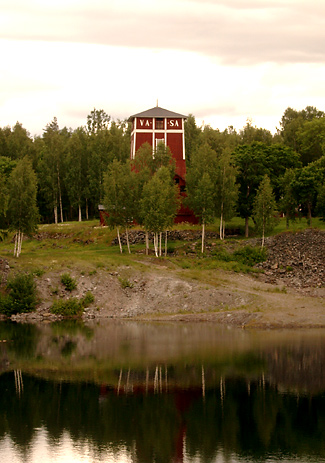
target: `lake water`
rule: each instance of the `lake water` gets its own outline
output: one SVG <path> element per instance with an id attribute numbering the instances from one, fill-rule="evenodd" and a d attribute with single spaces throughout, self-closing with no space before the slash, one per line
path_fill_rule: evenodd
<path id="1" fill-rule="evenodd" d="M 108 321 L 89 324 L 73 322 L 34 325 L 26 324 L 0 323 L 0 461 L 6 463 L 92 462 L 127 463 L 172 463 L 325 462 L 325 330 L 294 331 L 251 331 L 200 323 L 145 323 Z"/>

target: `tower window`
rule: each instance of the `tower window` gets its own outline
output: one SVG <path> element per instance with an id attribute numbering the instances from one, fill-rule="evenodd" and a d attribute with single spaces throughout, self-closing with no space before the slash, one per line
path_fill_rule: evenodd
<path id="1" fill-rule="evenodd" d="M 155 119 L 155 128 L 159 130 L 163 130 L 164 128 L 164 119 L 162 118 L 159 118 Z"/>

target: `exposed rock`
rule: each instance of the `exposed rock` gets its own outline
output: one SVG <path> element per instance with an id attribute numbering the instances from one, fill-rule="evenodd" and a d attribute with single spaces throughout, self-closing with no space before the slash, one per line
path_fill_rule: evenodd
<path id="1" fill-rule="evenodd" d="M 186 241 L 184 242 L 200 240 L 202 235 L 201 231 L 193 230 L 172 230 L 168 232 L 168 240 L 171 241 Z M 145 231 L 131 230 L 129 233 L 129 243 L 134 244 L 145 243 Z M 219 234 L 215 232 L 209 232 L 209 231 L 205 233 L 206 239 L 219 239 Z M 226 232 L 227 236 L 236 236 L 240 234 L 240 229 L 227 229 Z M 123 245 L 126 245 L 126 233 L 121 234 L 121 241 Z M 114 245 L 118 245 L 118 240 L 116 237 L 111 244 Z M 149 239 L 153 242 L 153 234 L 149 232 Z M 163 233 L 163 238 L 165 235 Z"/>
<path id="2" fill-rule="evenodd" d="M 265 244 L 269 253 L 267 261 L 256 266 L 265 270 L 264 276 L 266 282 L 273 283 L 275 279 L 279 283 L 298 288 L 316 287 L 320 288 L 325 286 L 325 232 L 313 229 L 308 229 L 302 232 L 292 233 L 285 233 L 272 237 L 267 238 Z"/>

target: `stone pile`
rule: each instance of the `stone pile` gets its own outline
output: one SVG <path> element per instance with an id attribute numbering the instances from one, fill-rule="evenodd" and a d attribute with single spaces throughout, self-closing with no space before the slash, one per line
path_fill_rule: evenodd
<path id="1" fill-rule="evenodd" d="M 285 233 L 272 237 L 267 238 L 265 243 L 268 250 L 268 260 L 256 266 L 264 270 L 265 280 L 270 283 L 282 283 L 286 285 L 298 288 L 317 287 L 325 287 L 325 232 L 312 229 L 308 229 L 302 232 L 292 233 Z"/>
<path id="2" fill-rule="evenodd" d="M 193 230 L 172 230 L 168 232 L 168 241 L 183 241 L 187 242 L 199 240 L 201 239 L 201 231 Z M 145 231 L 130 230 L 129 233 L 129 244 L 145 244 Z M 219 234 L 215 232 L 209 232 L 209 231 L 205 233 L 206 239 L 219 239 Z M 233 229 L 231 230 L 226 230 L 228 236 L 231 235 L 239 235 L 240 231 L 239 229 Z M 126 236 L 124 232 L 121 236 L 121 241 L 123 245 L 126 245 Z M 116 237 L 111 244 L 114 245 L 118 245 L 118 240 Z M 152 243 L 153 239 L 153 234 L 149 232 L 149 239 Z M 166 235 L 163 232 L 163 241 Z"/>

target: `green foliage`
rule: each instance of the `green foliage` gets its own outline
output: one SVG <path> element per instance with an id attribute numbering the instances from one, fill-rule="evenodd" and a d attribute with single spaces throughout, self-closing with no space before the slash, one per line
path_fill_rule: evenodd
<path id="1" fill-rule="evenodd" d="M 228 252 L 226 248 L 220 247 L 215 248 L 211 252 L 211 256 L 218 260 L 226 262 L 237 262 L 251 267 L 260 262 L 264 262 L 267 258 L 267 251 L 265 248 L 257 247 L 245 246 L 241 248 L 236 250 L 232 253 Z"/>
<path id="2" fill-rule="evenodd" d="M 191 114 L 189 114 L 185 122 L 184 128 L 185 134 L 185 140 L 186 158 L 189 166 L 191 164 L 192 156 L 195 151 L 196 151 L 200 141 L 201 130 L 196 124 L 195 117 Z"/>
<path id="3" fill-rule="evenodd" d="M 296 198 L 298 203 L 304 206 L 307 210 L 307 218 L 310 223 L 312 217 L 314 204 L 315 204 L 317 196 L 319 189 L 323 183 L 325 178 L 325 171 L 324 167 L 321 163 L 324 157 L 319 160 L 309 164 L 303 168 L 296 171 L 295 176 L 291 184 Z"/>
<path id="4" fill-rule="evenodd" d="M 8 216 L 11 230 L 20 231 L 25 234 L 30 235 L 36 231 L 39 219 L 39 216 L 37 204 L 37 180 L 36 175 L 32 168 L 31 162 L 25 157 L 19 162 L 11 174 L 8 183 L 9 198 L 8 211 Z"/>
<path id="5" fill-rule="evenodd" d="M 71 292 L 73 290 L 77 288 L 77 283 L 75 279 L 71 277 L 69 273 L 65 273 L 61 275 L 61 282 L 65 287 L 65 289 Z"/>
<path id="6" fill-rule="evenodd" d="M 259 186 L 265 175 L 268 175 L 277 200 L 279 200 L 281 195 L 281 187 L 283 183 L 283 179 L 286 169 L 300 167 L 299 156 L 293 150 L 285 146 L 277 144 L 268 145 L 264 143 L 255 142 L 250 145 L 244 145 L 237 147 L 233 154 L 235 164 L 238 168 L 238 174 L 237 181 L 239 185 L 239 192 L 238 211 L 241 217 L 247 219 L 252 216 L 254 200 Z M 246 236 L 248 236 L 248 222 L 246 225 Z"/>
<path id="7" fill-rule="evenodd" d="M 325 119 L 324 115 L 319 118 L 314 118 L 310 121 L 306 121 L 302 127 L 298 132 L 299 150 L 301 154 L 301 159 L 304 166 L 318 159 L 325 153 L 324 149 L 325 145 Z"/>
<path id="8" fill-rule="evenodd" d="M 317 203 L 317 212 L 320 217 L 325 221 L 325 184 L 321 186 L 320 187 L 318 192 Z"/>
<path id="9" fill-rule="evenodd" d="M 132 283 L 126 278 L 118 277 L 120 278 L 118 278 L 121 285 L 122 289 L 131 288 L 133 288 L 133 283 Z"/>
<path id="10" fill-rule="evenodd" d="M 58 300 L 54 302 L 50 310 L 53 314 L 57 315 L 61 315 L 67 317 L 72 317 L 79 316 L 82 314 L 84 307 L 82 302 L 75 298 L 71 298 L 67 300 Z"/>
<path id="11" fill-rule="evenodd" d="M 244 265 L 253 266 L 258 263 L 266 261 L 268 256 L 268 253 L 266 248 L 246 246 L 242 248 L 235 251 L 234 251 L 233 255 L 236 260 Z"/>
<path id="12" fill-rule="evenodd" d="M 40 277 L 46 272 L 43 269 L 37 268 L 32 271 L 33 275 L 38 276 L 36 277 Z"/>
<path id="13" fill-rule="evenodd" d="M 215 214 L 215 204 L 214 199 L 216 179 L 218 174 L 218 165 L 216 153 L 206 144 L 199 148 L 199 150 L 193 154 L 190 167 L 187 171 L 186 182 L 186 188 L 188 197 L 187 202 L 188 206 L 193 210 L 195 214 L 200 220 L 202 224 L 207 224 L 213 221 Z"/>
<path id="14" fill-rule="evenodd" d="M 234 259 L 233 258 L 233 257 L 231 253 L 230 253 L 225 249 L 217 247 L 211 251 L 211 256 L 212 256 L 218 260 L 228 262 Z"/>
<path id="15" fill-rule="evenodd" d="M 67 191 L 71 206 L 77 208 L 79 213 L 78 217 L 81 221 L 81 205 L 86 201 L 89 196 L 89 192 L 87 175 L 89 168 L 89 152 L 87 143 L 88 139 L 85 129 L 79 128 L 72 134 L 67 143 L 68 152 L 65 161 L 65 178 Z"/>
<path id="16" fill-rule="evenodd" d="M 297 209 L 298 209 L 298 205 L 296 197 L 294 193 L 293 184 L 295 177 L 295 171 L 292 169 L 287 169 L 283 178 L 282 185 L 282 196 L 280 202 L 280 206 L 281 210 L 285 213 L 287 228 L 289 225 L 290 220 L 295 222 L 295 217 Z"/>
<path id="17" fill-rule="evenodd" d="M 129 163 L 122 164 L 120 161 L 114 160 L 109 167 L 107 172 L 104 177 L 104 201 L 105 209 L 108 214 L 107 222 L 109 226 L 114 227 L 127 226 L 131 224 L 134 216 L 134 199 L 135 191 L 134 172 L 132 172 Z"/>
<path id="18" fill-rule="evenodd" d="M 179 198 L 177 186 L 172 183 L 171 174 L 167 167 L 162 166 L 144 186 L 142 198 L 140 204 L 143 221 L 146 230 L 156 233 L 162 232 L 172 225 L 179 206 Z"/>
<path id="19" fill-rule="evenodd" d="M 14 313 L 12 310 L 12 300 L 9 294 L 4 294 L 0 292 L 0 314 L 8 316 L 12 315 Z"/>
<path id="20" fill-rule="evenodd" d="M 0 294 L 0 312 L 8 316 L 13 314 L 30 312 L 35 311 L 38 301 L 36 286 L 33 275 L 21 273 L 12 278 L 10 278 L 6 286 L 6 294 Z"/>
<path id="21" fill-rule="evenodd" d="M 80 301 L 76 298 L 70 298 L 66 300 L 56 300 L 53 304 L 51 308 L 51 312 L 56 315 L 60 315 L 66 317 L 74 317 L 81 316 L 83 312 L 84 308 L 88 307 L 92 303 L 93 303 L 95 299 L 93 294 L 89 291 Z"/>
<path id="22" fill-rule="evenodd" d="M 253 214 L 257 231 L 261 233 L 262 237 L 262 247 L 264 244 L 264 240 L 265 234 L 273 230 L 276 223 L 276 205 L 274 196 L 270 181 L 267 175 L 265 175 L 257 191 L 253 206 Z"/>
<path id="23" fill-rule="evenodd" d="M 281 130 L 281 136 L 285 144 L 293 149 L 299 153 L 301 152 L 302 135 L 301 134 L 304 130 L 306 123 L 314 120 L 315 119 L 324 118 L 324 112 L 317 110 L 317 108 L 308 105 L 305 109 L 298 111 L 292 108 L 288 107 L 285 111 L 280 122 Z M 306 132 L 309 132 L 308 128 Z"/>
<path id="24" fill-rule="evenodd" d="M 88 291 L 82 300 L 83 307 L 87 307 L 88 306 L 95 301 L 95 298 L 91 291 Z"/>

